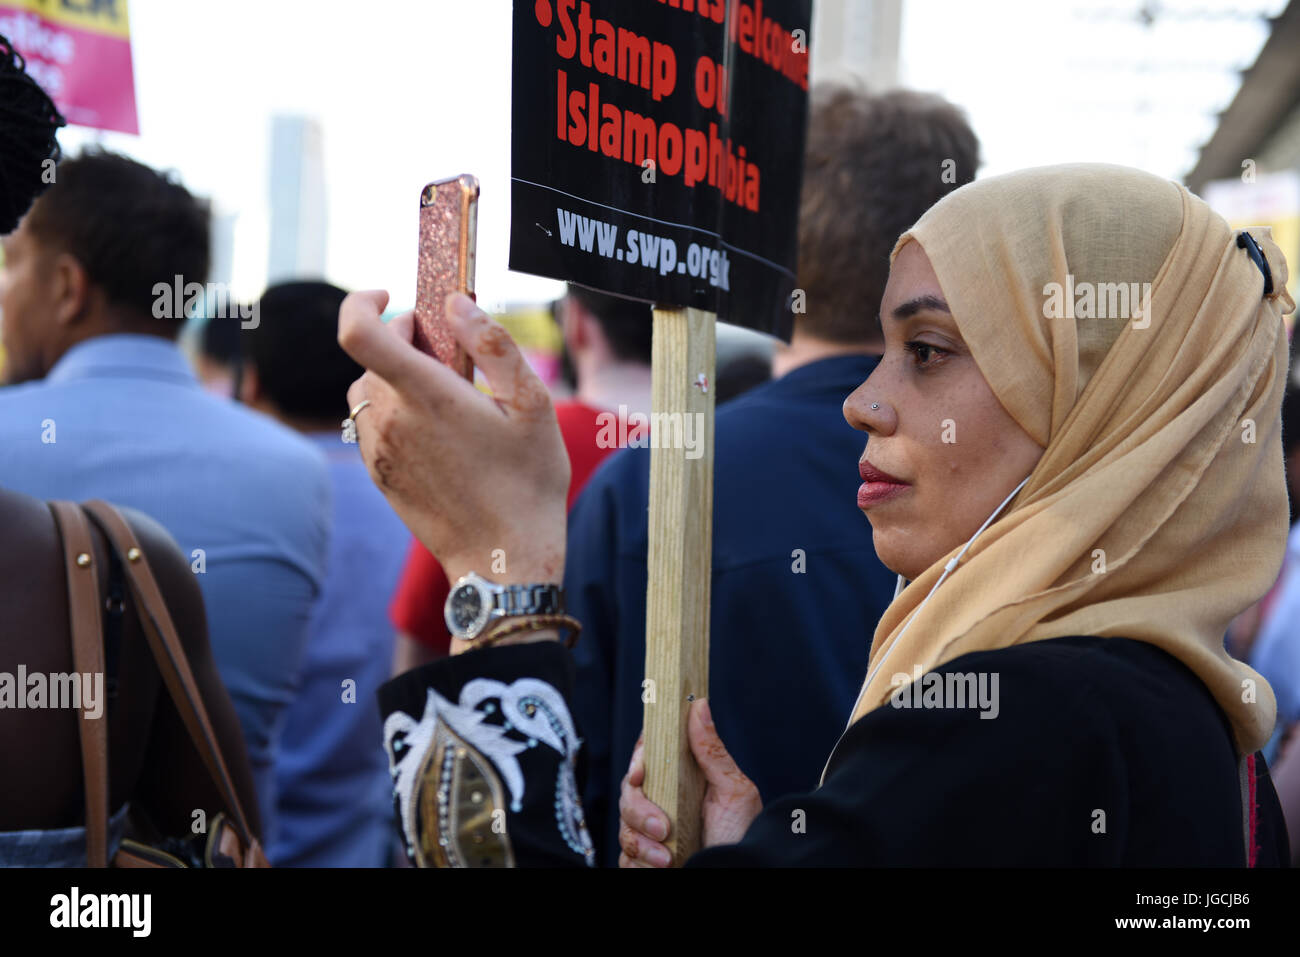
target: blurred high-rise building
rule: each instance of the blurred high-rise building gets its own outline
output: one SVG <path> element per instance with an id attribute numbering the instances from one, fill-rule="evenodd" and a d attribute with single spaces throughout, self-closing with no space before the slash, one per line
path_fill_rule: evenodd
<path id="1" fill-rule="evenodd" d="M 267 284 L 290 279 L 323 277 L 325 273 L 326 226 L 326 203 L 322 129 L 318 121 L 310 117 L 298 115 L 277 115 L 272 118 L 269 191 L 270 223 L 267 276 Z"/>
<path id="2" fill-rule="evenodd" d="M 218 204 L 214 204 L 211 217 L 210 237 L 211 241 L 211 262 L 208 279 L 210 283 L 231 284 L 234 266 L 234 245 L 237 216 L 234 212 L 228 211 Z"/>
<path id="3" fill-rule="evenodd" d="M 874 91 L 886 90 L 897 86 L 899 73 L 899 52 L 902 17 L 902 0 L 820 0 L 814 3 L 810 74 L 813 82 L 858 80 Z"/>

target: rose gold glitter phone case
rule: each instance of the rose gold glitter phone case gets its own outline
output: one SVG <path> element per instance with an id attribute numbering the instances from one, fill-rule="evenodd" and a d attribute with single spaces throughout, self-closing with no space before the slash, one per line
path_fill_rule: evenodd
<path id="1" fill-rule="evenodd" d="M 480 189 L 478 180 L 473 175 L 463 175 L 426 184 L 421 194 L 414 345 L 437 358 L 466 378 L 473 382 L 473 362 L 455 340 L 445 320 L 445 299 L 451 292 L 459 291 L 474 297 L 475 253 L 477 206 Z"/>

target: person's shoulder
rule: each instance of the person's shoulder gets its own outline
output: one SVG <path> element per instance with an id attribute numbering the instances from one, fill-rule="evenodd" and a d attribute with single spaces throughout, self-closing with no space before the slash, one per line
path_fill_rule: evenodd
<path id="1" fill-rule="evenodd" d="M 1075 687 L 1085 680 L 1116 684 L 1144 683 L 1154 678 L 1162 683 L 1174 678 L 1195 677 L 1180 661 L 1150 642 L 1127 638 L 1073 635 L 1020 643 L 1002 648 L 969 653 L 947 663 L 938 670 L 962 670 L 968 666 L 979 666 L 994 663 L 1015 673 L 1032 674 L 1044 682 L 1068 682 Z"/>
<path id="2" fill-rule="evenodd" d="M 598 423 L 603 410 L 587 404 L 577 399 L 562 399 L 555 402 L 553 407 L 561 429 L 587 427 L 594 431 Z"/>
<path id="3" fill-rule="evenodd" d="M 1122 637 L 1064 636 L 963 655 L 934 670 L 944 673 L 985 673 L 997 675 L 1002 712 L 1014 723 L 1041 722 L 1072 734 L 1105 729 L 1107 735 L 1115 735 L 1124 747 L 1141 748 L 1153 742 L 1176 739 L 1191 734 L 1217 737 L 1226 733 L 1225 718 L 1205 684 L 1183 662 L 1150 642 Z"/>
<path id="4" fill-rule="evenodd" d="M 773 406 L 810 405 L 834 404 L 837 409 L 846 397 L 871 373 L 878 361 L 878 356 L 854 354 L 824 358 L 796 367 L 782 376 L 768 380 L 725 402 L 717 408 L 717 416 L 729 418 L 749 416 Z"/>
<path id="5" fill-rule="evenodd" d="M 573 480 L 581 484 L 618 443 L 617 413 L 588 405 L 576 399 L 558 401 L 554 407 L 562 439 L 574 469 Z"/>
<path id="6" fill-rule="evenodd" d="M 627 447 L 613 452 L 595 467 L 569 511 L 568 536 L 570 570 L 575 573 L 605 575 L 611 571 L 604 563 L 611 551 L 621 556 L 644 561 L 649 499 L 650 449 L 640 447 Z"/>
<path id="7" fill-rule="evenodd" d="M 768 381 L 719 406 L 715 414 L 717 460 L 725 465 L 732 459 L 748 460 L 771 453 L 765 442 L 777 434 L 787 441 L 809 446 L 828 442 L 860 445 L 863 437 L 846 424 L 842 414 L 843 402 L 869 373 L 873 359 L 867 355 L 825 359 L 797 368 L 779 378 Z"/>
<path id="8" fill-rule="evenodd" d="M 837 748 L 836 764 L 846 761 L 853 752 L 891 735 L 944 743 L 956 753 L 980 752 L 993 762 L 1019 762 L 1025 753 L 1054 752 L 1065 746 L 1082 761 L 1087 754 L 1093 762 L 1113 760 L 1121 748 L 1119 728 L 1127 724 L 1123 711 L 1150 707 L 1138 689 L 1145 680 L 1161 678 L 1167 667 L 1128 639 L 1068 636 L 967 653 L 923 673 L 917 668 L 891 676 L 892 696 L 849 728 L 842 748 Z"/>
<path id="9" fill-rule="evenodd" d="M 255 460 L 263 467 L 277 466 L 290 471 L 304 470 L 306 475 L 313 475 L 322 480 L 327 476 L 327 464 L 325 455 L 317 445 L 304 436 L 269 416 L 233 401 L 202 393 L 199 401 L 209 405 L 209 413 L 221 426 L 221 440 L 228 450 L 238 455 L 256 456 Z"/>
<path id="10" fill-rule="evenodd" d="M 9 404 L 16 404 L 32 400 L 49 389 L 51 385 L 42 380 L 35 380 L 8 385 L 0 385 L 0 403 Z"/>
<path id="11" fill-rule="evenodd" d="M 184 589 L 198 594 L 198 588 L 188 559 L 170 532 L 161 524 L 147 513 L 126 506 L 114 506 L 137 539 L 152 571 L 160 580 L 160 586 L 164 584 L 163 579 L 187 582 Z M 189 588 L 190 583 L 194 585 L 193 589 Z"/>
<path id="12" fill-rule="evenodd" d="M 182 550 L 170 532 L 150 515 L 136 509 L 123 506 L 114 506 L 135 537 L 176 627 L 181 643 L 189 650 L 198 639 L 197 624 L 204 621 L 205 614 L 202 593 L 189 558 Z"/>
<path id="13" fill-rule="evenodd" d="M 578 500 L 603 496 L 615 501 L 645 498 L 648 485 L 651 449 L 644 446 L 628 446 L 614 451 L 603 459 L 592 472 Z"/>
<path id="14" fill-rule="evenodd" d="M 51 411 L 59 411 L 60 399 L 58 391 L 42 379 L 10 385 L 0 385 L 0 435 L 15 436 L 35 428 L 40 428 L 40 422 L 50 416 Z"/>
<path id="15" fill-rule="evenodd" d="M 753 416 L 760 411 L 773 404 L 783 404 L 783 398 L 788 389 L 788 384 L 782 378 L 768 380 L 755 386 L 717 406 L 715 412 L 715 418 L 719 421 L 743 420 Z"/>
<path id="16" fill-rule="evenodd" d="M 1004 647 L 970 652 L 948 662 L 941 669 L 955 668 L 966 662 L 981 662 L 995 659 L 1014 667 L 1035 668 L 1045 666 L 1054 669 L 1058 666 L 1071 667 L 1081 664 L 1085 667 L 1110 667 L 1117 659 L 1124 660 L 1130 657 L 1136 643 L 1128 639 L 1080 635 L 1071 635 L 1018 643 Z"/>

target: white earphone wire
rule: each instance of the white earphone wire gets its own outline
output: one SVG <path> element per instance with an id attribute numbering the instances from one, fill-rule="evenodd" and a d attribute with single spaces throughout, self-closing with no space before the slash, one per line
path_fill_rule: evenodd
<path id="1" fill-rule="evenodd" d="M 862 696 L 873 677 L 877 674 L 901 639 L 903 635 L 950 573 L 954 570 L 974 542 L 1019 492 L 1030 479 L 1027 475 L 985 521 L 957 554 L 945 564 L 943 573 L 915 611 L 873 669 L 869 673 L 850 714 L 849 725 L 852 725 L 852 716 L 856 711 Z M 899 574 L 894 597 L 898 598 L 904 587 L 905 578 Z"/>

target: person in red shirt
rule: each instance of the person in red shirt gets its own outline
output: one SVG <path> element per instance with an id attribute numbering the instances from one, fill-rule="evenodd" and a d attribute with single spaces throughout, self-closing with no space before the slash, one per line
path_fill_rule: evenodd
<path id="1" fill-rule="evenodd" d="M 597 465 L 619 445 L 608 438 L 624 434 L 632 441 L 641 434 L 651 408 L 651 310 L 648 305 L 570 285 L 558 308 L 563 334 L 577 384 L 574 398 L 555 403 L 555 410 L 572 469 L 567 504 L 571 507 Z M 395 666 L 396 674 L 447 654 L 450 639 L 442 613 L 451 586 L 438 561 L 417 541 L 413 541 L 390 606 L 390 618 L 398 632 Z M 608 421 L 609 414 L 629 416 L 626 430 Z"/>

